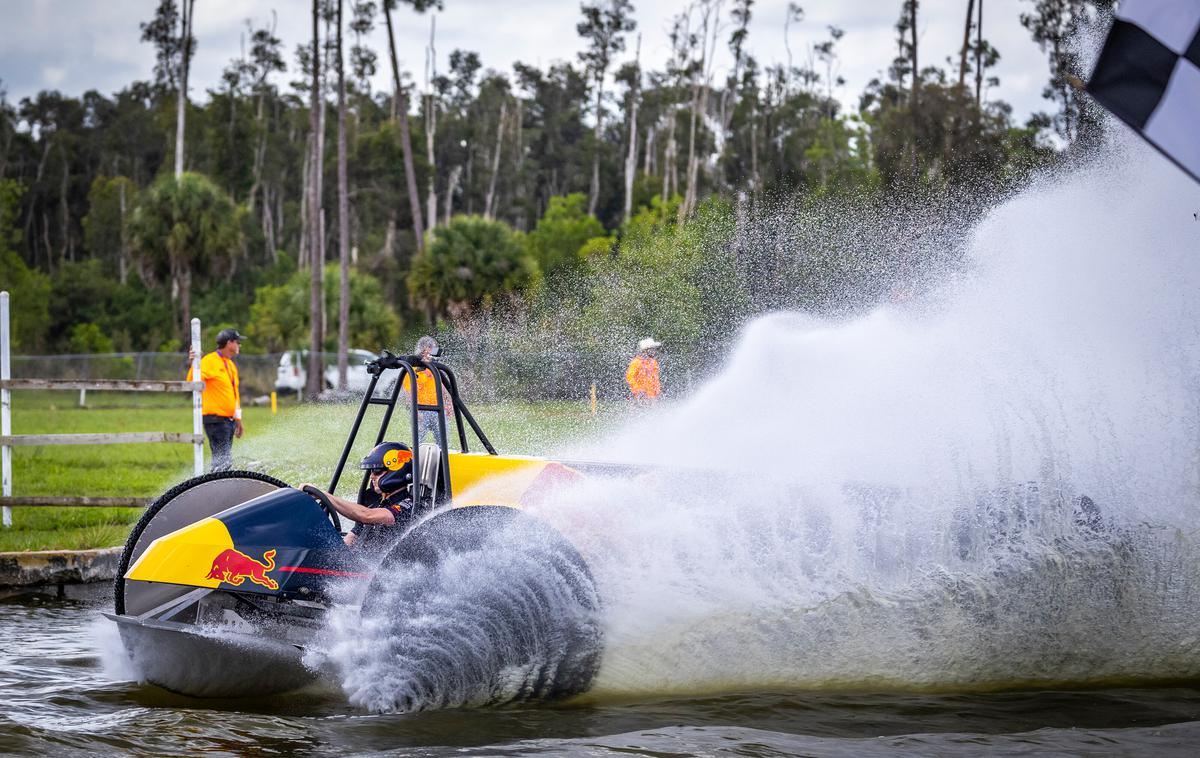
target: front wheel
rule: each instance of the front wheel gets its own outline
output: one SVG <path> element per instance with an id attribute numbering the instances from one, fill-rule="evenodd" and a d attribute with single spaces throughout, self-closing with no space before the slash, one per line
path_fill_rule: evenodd
<path id="1" fill-rule="evenodd" d="M 133 581 L 126 581 L 124 577 L 130 567 L 154 540 L 234 506 L 288 485 L 273 477 L 258 472 L 234 470 L 208 473 L 185 481 L 167 491 L 148 507 L 130 533 L 121 557 L 114 586 L 114 610 L 119 615 L 139 615 L 191 590 L 181 585 Z"/>

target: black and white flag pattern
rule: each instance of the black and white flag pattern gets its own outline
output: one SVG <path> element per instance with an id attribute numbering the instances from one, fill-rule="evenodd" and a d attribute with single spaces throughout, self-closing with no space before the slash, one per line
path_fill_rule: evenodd
<path id="1" fill-rule="evenodd" d="M 1200 182 L 1200 0 L 1123 0 L 1115 13 L 1114 23 L 1087 87 L 1093 97 Z"/>

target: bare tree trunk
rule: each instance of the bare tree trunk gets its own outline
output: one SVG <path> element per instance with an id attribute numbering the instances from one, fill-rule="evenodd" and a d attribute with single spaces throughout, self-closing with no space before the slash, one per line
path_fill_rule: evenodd
<path id="1" fill-rule="evenodd" d="M 761 180 L 759 175 L 758 158 L 758 116 L 757 103 L 752 107 L 751 122 L 751 170 L 752 196 L 756 199 L 761 187 Z"/>
<path id="2" fill-rule="evenodd" d="M 191 27 L 195 0 L 184 0 L 180 5 L 183 12 L 182 25 L 183 30 L 182 47 L 181 75 L 179 91 L 177 97 L 177 114 L 174 174 L 177 180 L 184 171 L 184 146 L 185 124 L 190 56 Z"/>
<path id="3" fill-rule="evenodd" d="M 437 126 L 436 102 L 432 90 L 430 72 L 435 78 L 436 74 L 436 50 L 435 46 L 436 16 L 431 16 L 430 40 L 427 55 L 426 80 L 425 84 L 427 95 L 425 115 L 426 123 L 426 148 L 429 171 L 427 186 L 427 216 L 430 228 L 436 227 L 437 221 L 436 167 L 435 152 L 435 137 Z"/>
<path id="4" fill-rule="evenodd" d="M 643 160 L 643 174 L 647 176 L 653 175 L 657 169 L 655 158 L 656 144 L 655 146 L 656 124 L 650 123 L 647 127 Z"/>
<path id="5" fill-rule="evenodd" d="M 312 176 L 309 188 L 309 210 L 311 267 L 310 290 L 310 341 L 307 371 L 306 391 L 310 398 L 321 393 L 323 381 L 322 355 L 324 314 L 323 299 L 323 244 L 320 181 L 322 164 L 320 132 L 322 128 L 321 107 L 322 100 L 320 71 L 321 61 L 319 26 L 319 12 L 320 0 L 313 0 L 312 9 L 313 40 L 312 45 L 312 76 L 310 122 L 313 140 L 313 153 L 310 165 Z"/>
<path id="6" fill-rule="evenodd" d="M 122 181 L 119 185 L 120 234 L 121 242 L 119 258 L 119 279 L 122 286 L 127 283 L 130 255 L 126 221 L 127 215 L 126 183 Z"/>
<path id="7" fill-rule="evenodd" d="M 400 77 L 392 23 L 389 5 L 385 0 L 383 4 L 388 35 L 390 57 L 394 87 L 392 106 L 392 118 L 398 121 L 400 132 L 401 148 L 404 162 L 407 192 L 409 196 L 410 210 L 417 254 L 423 251 L 424 247 L 422 211 L 418 194 L 408 118 L 408 99 L 403 89 Z"/>
<path id="8" fill-rule="evenodd" d="M 912 139 L 911 152 L 913 181 L 917 180 L 919 173 L 917 153 L 917 143 L 919 128 L 919 88 L 920 78 L 918 58 L 917 20 L 918 0 L 908 0 L 910 12 L 910 34 L 912 73 L 911 99 Z"/>
<path id="9" fill-rule="evenodd" d="M 623 215 L 624 223 L 628 224 L 631 216 L 634 176 L 636 172 L 637 162 L 637 116 L 639 100 L 640 78 L 640 68 L 633 82 L 630 97 L 629 122 L 629 148 L 625 165 L 625 185 Z M 641 36 L 639 33 L 637 40 L 635 58 L 635 66 L 640 66 L 640 50 Z"/>
<path id="10" fill-rule="evenodd" d="M 602 134 L 602 106 L 603 84 L 603 72 L 597 81 L 596 108 L 596 121 L 593 140 L 593 162 L 589 198 L 588 214 L 594 216 L 598 202 L 599 188 L 599 170 L 600 150 Z"/>
<path id="11" fill-rule="evenodd" d="M 669 197 L 678 192 L 677 159 L 677 150 L 676 133 L 677 121 L 676 104 L 671 104 L 668 109 L 667 116 L 669 121 L 668 140 L 664 150 L 664 156 L 663 189 L 662 198 L 665 203 Z"/>
<path id="12" fill-rule="evenodd" d="M 445 207 L 444 223 L 448 225 L 452 216 L 454 195 L 457 190 L 462 171 L 462 165 L 455 165 L 451 171 L 448 180 L 446 198 L 444 203 Z"/>
<path id="13" fill-rule="evenodd" d="M 703 77 L 699 92 L 699 99 L 693 103 L 692 133 L 689 148 L 689 169 L 687 198 L 685 201 L 686 213 L 681 209 L 680 220 L 694 211 L 698 203 L 698 176 L 700 159 L 695 150 L 695 132 L 698 118 L 707 115 L 707 105 L 712 82 L 714 61 L 719 30 L 719 22 L 721 2 L 705 7 L 701 37 L 701 57 L 699 69 L 699 75 Z M 707 40 L 711 31 L 711 43 Z"/>
<path id="14" fill-rule="evenodd" d="M 976 57 L 976 79 L 975 96 L 977 109 L 981 107 L 981 98 L 983 71 L 982 70 L 982 35 L 983 13 L 983 0 L 979 0 L 978 7 L 978 14 L 976 28 L 977 33 L 975 59 Z"/>
<path id="15" fill-rule="evenodd" d="M 347 386 L 349 330 L 349 304 L 350 298 L 349 265 L 350 259 L 347 148 L 345 116 L 346 111 L 343 42 L 343 12 L 344 0 L 338 0 L 337 13 L 337 68 L 338 90 L 338 133 L 337 142 L 338 222 L 340 265 L 339 313 L 337 362 L 338 368 L 338 390 L 345 390 Z"/>
<path id="16" fill-rule="evenodd" d="M 380 252 L 380 254 L 390 258 L 395 255 L 395 241 L 397 229 L 397 222 L 394 210 L 389 212 L 385 232 L 385 237 Z"/>
<path id="17" fill-rule="evenodd" d="M 959 85 L 961 87 L 965 86 L 965 80 L 967 59 L 967 55 L 970 44 L 970 33 L 972 25 L 974 10 L 974 0 L 968 0 L 966 19 L 964 26 L 963 42 L 960 54 Z"/>
<path id="18" fill-rule="evenodd" d="M 311 259 L 309 241 L 311 234 L 310 213 L 312 168 L 311 170 L 313 149 L 312 145 L 313 137 L 310 133 L 306 141 L 302 170 L 302 187 L 300 209 L 300 222 L 297 267 L 303 269 L 308 266 Z"/>
<path id="19" fill-rule="evenodd" d="M 503 97 L 497 124 L 497 132 L 495 148 L 493 155 L 490 179 L 485 201 L 484 216 L 489 219 L 493 219 L 493 206 L 501 156 L 505 121 L 507 110 L 507 97 Z"/>

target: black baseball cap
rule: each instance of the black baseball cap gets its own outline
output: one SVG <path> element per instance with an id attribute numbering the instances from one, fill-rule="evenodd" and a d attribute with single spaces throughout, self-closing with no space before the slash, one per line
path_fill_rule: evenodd
<path id="1" fill-rule="evenodd" d="M 217 347 L 220 348 L 224 347 L 229 341 L 236 341 L 240 343 L 246 338 L 235 329 L 230 328 L 222 330 L 218 333 L 216 341 Z"/>

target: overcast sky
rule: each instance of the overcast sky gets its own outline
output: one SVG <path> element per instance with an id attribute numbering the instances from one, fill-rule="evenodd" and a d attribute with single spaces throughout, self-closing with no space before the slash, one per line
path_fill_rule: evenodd
<path id="1" fill-rule="evenodd" d="M 11 103 L 48 88 L 76 96 L 92 88 L 110 95 L 132 81 L 152 77 L 153 49 L 140 40 L 139 22 L 151 19 L 157 0 L 0 0 L 0 81 Z M 458 47 L 479 52 L 485 67 L 509 72 L 514 61 L 544 66 L 556 60 L 575 60 L 583 42 L 575 32 L 580 3 L 576 0 L 445 0 L 445 10 L 437 14 L 437 70 L 447 71 L 449 53 Z M 851 108 L 869 80 L 883 73 L 895 54 L 894 24 L 900 14 L 901 0 L 800 0 L 807 16 L 791 27 L 790 42 L 794 60 L 799 63 L 807 46 L 827 38 L 826 26 L 835 24 L 846 32 L 839 45 L 841 74 L 847 82 L 836 95 Z M 285 43 L 289 72 L 277 80 L 282 84 L 294 77 L 295 48 L 311 34 L 308 0 L 197 0 L 194 26 L 198 44 L 193 66 L 191 94 L 195 98 L 218 83 L 221 70 L 238 54 L 248 18 L 259 24 L 270 21 L 272 9 L 277 12 L 277 34 Z M 1032 8 L 1032 0 L 988 0 L 985 5 L 984 35 L 1002 55 L 995 72 L 1002 82 L 993 96 L 1009 101 L 1020 121 L 1033 112 L 1054 107 L 1040 96 L 1048 74 L 1046 59 L 1017 20 L 1020 12 Z M 920 6 L 919 36 L 921 64 L 943 63 L 960 48 L 966 3 L 961 0 L 924 0 Z M 633 0 L 645 66 L 661 68 L 669 53 L 667 36 L 672 16 L 685 7 L 685 0 Z M 783 24 L 788 0 L 756 0 L 747 47 L 763 65 L 787 62 Z M 423 80 L 430 19 L 402 9 L 394 17 L 401 64 L 419 84 Z M 381 20 L 369 43 L 379 53 L 381 67 L 374 86 L 387 90 L 386 38 Z M 723 31 L 718 71 L 731 65 Z M 625 58 L 632 59 L 635 39 L 631 36 Z M 722 8 L 727 23 L 729 1 Z"/>

